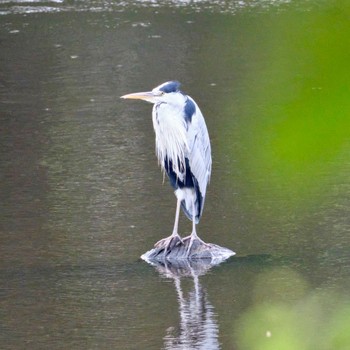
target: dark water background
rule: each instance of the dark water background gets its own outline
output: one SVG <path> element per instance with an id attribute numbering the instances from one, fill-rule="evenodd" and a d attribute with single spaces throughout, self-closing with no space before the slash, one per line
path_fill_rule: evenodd
<path id="1" fill-rule="evenodd" d="M 345 68 L 348 63 L 348 18 L 342 2 L 282 1 L 133 1 L 0 1 L 0 241 L 0 298 L 1 315 L 0 348 L 5 349 L 320 349 L 346 349 L 349 320 L 341 310 L 348 310 L 350 227 L 349 203 L 350 185 L 348 74 Z M 206 118 L 213 149 L 213 171 L 203 217 L 198 229 L 202 239 L 225 246 L 237 252 L 237 256 L 199 277 L 181 277 L 175 272 L 160 272 L 138 258 L 158 240 L 170 234 L 175 210 L 175 198 L 167 182 L 162 185 L 162 177 L 155 157 L 150 105 L 119 100 L 124 93 L 148 90 L 169 79 L 181 80 L 184 90 L 196 100 Z M 191 223 L 182 215 L 179 231 L 187 235 L 191 229 Z M 340 60 L 334 62 L 331 52 Z"/>

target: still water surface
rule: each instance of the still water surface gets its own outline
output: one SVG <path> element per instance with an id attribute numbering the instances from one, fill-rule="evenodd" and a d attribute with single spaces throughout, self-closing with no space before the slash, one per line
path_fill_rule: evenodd
<path id="1" fill-rule="evenodd" d="M 153 1 L 117 2 L 116 1 L 0 1 L 0 133 L 1 202 L 0 225 L 1 349 L 243 349 L 239 334 L 241 316 L 261 300 L 292 303 L 316 291 L 336 292 L 343 296 L 349 285 L 349 205 L 350 183 L 347 176 L 335 176 L 328 165 L 319 169 L 327 189 L 311 191 L 311 195 L 298 201 L 282 193 L 271 195 L 269 189 L 254 190 L 269 179 L 262 172 L 247 176 L 242 160 L 254 138 L 247 143 L 236 135 L 249 136 L 249 114 L 258 120 L 263 106 L 251 96 L 247 98 L 247 87 L 258 84 L 250 72 L 259 70 L 272 47 L 272 41 L 261 42 L 261 33 L 269 33 L 269 20 L 293 9 L 301 13 L 312 11 L 312 2 L 255 1 L 221 2 Z M 119 96 L 131 92 L 147 90 L 171 78 L 182 82 L 184 90 L 198 102 L 206 118 L 213 149 L 213 172 L 203 217 L 198 228 L 203 239 L 236 250 L 237 256 L 217 267 L 204 271 L 194 268 L 184 271 L 151 267 L 138 258 L 158 240 L 170 234 L 175 210 L 175 198 L 168 184 L 164 183 L 155 157 L 150 105 L 120 100 Z M 329 163 L 345 175 L 350 169 L 348 142 Z M 187 235 L 191 229 L 191 223 L 182 216 L 179 231 Z M 231 133 L 226 125 L 234 125 L 236 131 Z M 271 331 L 266 329 L 263 336 L 271 336 Z"/>

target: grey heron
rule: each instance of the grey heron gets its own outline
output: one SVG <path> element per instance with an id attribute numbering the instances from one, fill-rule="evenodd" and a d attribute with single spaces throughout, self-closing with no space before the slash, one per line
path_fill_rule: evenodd
<path id="1" fill-rule="evenodd" d="M 165 257 L 168 249 L 189 239 L 186 256 L 188 256 L 195 240 L 205 244 L 198 236 L 196 232 L 196 225 L 199 221 L 203 212 L 207 186 L 210 179 L 212 162 L 210 141 L 204 118 L 196 102 L 189 96 L 180 91 L 180 83 L 176 81 L 168 81 L 156 87 L 152 91 L 127 94 L 120 97 L 126 99 L 141 99 L 153 104 L 152 120 L 155 133 L 156 153 L 161 168 L 166 173 L 175 192 L 177 202 L 174 226 L 172 234 L 156 243 L 154 247 L 163 247 Z M 182 240 L 178 232 L 180 206 L 185 214 L 192 222 L 192 234 Z"/>

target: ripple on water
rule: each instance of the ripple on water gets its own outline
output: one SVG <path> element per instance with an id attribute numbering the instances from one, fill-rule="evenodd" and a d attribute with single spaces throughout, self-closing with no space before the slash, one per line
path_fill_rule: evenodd
<path id="1" fill-rule="evenodd" d="M 58 12 L 88 11 L 89 12 L 105 12 L 116 11 L 120 12 L 132 8 L 143 8 L 147 7 L 156 8 L 166 7 L 187 8 L 193 11 L 199 12 L 206 11 L 226 13 L 235 13 L 243 9 L 254 9 L 259 8 L 264 9 L 268 9 L 272 7 L 277 7 L 294 2 L 291 0 L 237 0 L 232 1 L 218 0 L 211 1 L 207 0 L 198 0 L 194 2 L 187 0 L 143 0 L 125 1 L 89 0 L 91 1 L 82 0 L 74 1 L 74 3 L 68 2 L 64 0 L 48 0 L 44 1 L 40 0 L 5 0 L 0 3 L 0 15 L 17 14 L 49 13 Z M 309 2 L 305 0 L 305 5 Z"/>

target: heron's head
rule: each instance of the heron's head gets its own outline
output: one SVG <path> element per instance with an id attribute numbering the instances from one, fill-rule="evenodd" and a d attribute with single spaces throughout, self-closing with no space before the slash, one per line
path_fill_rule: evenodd
<path id="1" fill-rule="evenodd" d="M 121 98 L 128 99 L 139 99 L 144 100 L 148 102 L 156 104 L 157 103 L 163 103 L 178 104 L 184 102 L 184 97 L 180 90 L 179 91 L 180 83 L 177 81 L 168 81 L 156 87 L 151 91 L 145 92 L 141 92 L 133 93 L 121 96 Z"/>

